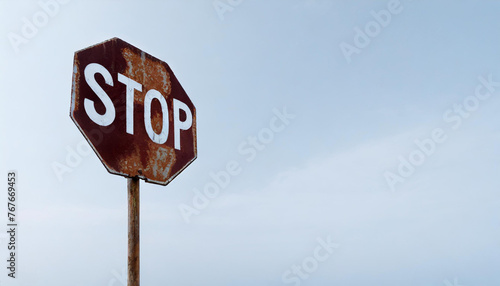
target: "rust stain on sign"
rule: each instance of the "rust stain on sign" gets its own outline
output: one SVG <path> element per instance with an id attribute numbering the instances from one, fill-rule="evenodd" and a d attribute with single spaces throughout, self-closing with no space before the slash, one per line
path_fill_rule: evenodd
<path id="1" fill-rule="evenodd" d="M 196 109 L 168 65 L 160 60 L 117 38 L 114 38 L 105 42 L 76 52 L 74 62 L 71 109 L 70 116 L 83 134 L 110 173 L 131 177 L 138 177 L 150 182 L 166 185 L 197 157 L 196 132 Z M 161 98 L 154 98 L 145 104 L 146 95 L 151 89 L 161 93 Z M 174 112 L 174 100 L 183 103 L 187 108 L 178 107 L 177 113 Z M 124 82 L 123 77 L 136 83 L 129 86 Z M 180 146 L 175 145 L 175 136 L 179 136 Z M 133 92 L 133 99 L 127 99 L 128 92 Z M 191 124 L 188 128 L 182 125 L 190 120 Z M 94 108 L 96 114 L 92 119 L 92 108 Z M 149 123 L 152 130 L 147 131 Z M 150 117 L 145 116 L 146 109 Z M 166 122 L 163 116 L 169 116 Z M 179 114 L 177 119 L 174 114 Z"/>
<path id="2" fill-rule="evenodd" d="M 139 55 L 135 53 L 129 48 L 123 48 L 122 54 L 127 63 L 127 68 L 125 72 L 127 76 L 144 85 L 159 91 L 167 97 L 170 95 L 171 89 L 171 85 L 170 76 L 166 69 L 162 64 L 162 62 L 155 61 L 149 58 L 146 58 L 144 52 Z M 135 98 L 138 100 L 143 102 L 143 98 Z"/>

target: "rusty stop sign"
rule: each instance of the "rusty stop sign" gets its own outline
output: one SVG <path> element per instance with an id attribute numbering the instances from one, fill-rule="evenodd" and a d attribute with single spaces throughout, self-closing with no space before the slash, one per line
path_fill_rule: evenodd
<path id="1" fill-rule="evenodd" d="M 114 38 L 104 42 L 76 52 L 74 60 L 71 106 L 70 116 L 88 141 L 108 171 L 113 174 L 144 179 L 148 182 L 166 185 L 196 159 L 197 154 L 196 137 L 196 112 L 195 107 L 169 67 L 166 63 L 117 38 Z"/>
<path id="2" fill-rule="evenodd" d="M 167 64 L 160 60 L 117 38 L 113 38 L 100 44 L 75 52 L 74 60 L 70 116 L 109 172 L 128 177 L 128 282 L 128 286 L 139 286 L 140 281 L 139 221 L 139 177 L 149 182 L 166 185 L 196 159 L 197 154 L 196 135 L 196 112 L 195 107 Z"/>

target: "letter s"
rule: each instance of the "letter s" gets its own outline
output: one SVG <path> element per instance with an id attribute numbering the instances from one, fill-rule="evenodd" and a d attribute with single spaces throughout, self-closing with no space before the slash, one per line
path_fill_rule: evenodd
<path id="1" fill-rule="evenodd" d="M 448 110 L 443 114 L 443 118 L 445 122 L 450 123 L 456 121 L 456 122 L 452 127 L 452 129 L 456 130 L 461 124 L 462 122 L 462 118 L 457 115 L 452 116 L 453 111 L 452 110 Z"/>
<path id="2" fill-rule="evenodd" d="M 238 151 L 240 155 L 244 155 L 249 154 L 250 156 L 245 159 L 249 162 L 251 162 L 257 156 L 257 152 L 256 149 L 252 148 L 244 148 L 248 145 L 246 141 L 243 141 L 238 147 Z"/>
<path id="3" fill-rule="evenodd" d="M 84 107 L 87 114 L 92 121 L 101 126 L 108 126 L 114 121 L 115 117 L 115 109 L 113 103 L 109 97 L 102 88 L 97 82 L 95 78 L 95 73 L 100 73 L 104 78 L 107 85 L 113 86 L 113 80 L 111 75 L 107 69 L 101 65 L 96 63 L 91 63 L 86 66 L 84 71 L 85 79 L 87 83 L 103 103 L 106 109 L 105 113 L 101 115 L 95 109 L 94 102 L 86 97 L 84 100 Z"/>

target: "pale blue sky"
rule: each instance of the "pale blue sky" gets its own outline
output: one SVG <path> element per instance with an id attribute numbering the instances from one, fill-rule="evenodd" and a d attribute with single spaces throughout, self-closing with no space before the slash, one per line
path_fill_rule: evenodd
<path id="1" fill-rule="evenodd" d="M 0 271 L 1 285 L 121 285 L 121 272 L 126 265 L 127 227 L 126 178 L 109 174 L 94 153 L 83 155 L 71 172 L 57 175 L 53 168 L 55 162 L 67 165 L 68 152 L 85 140 L 69 117 L 73 56 L 76 51 L 116 36 L 167 62 L 198 109 L 198 159 L 166 187 L 141 182 L 141 278 L 143 285 L 360 285 L 413 286 L 435 285 L 492 286 L 500 283 L 500 221 L 499 169 L 500 141 L 500 87 L 479 103 L 458 128 L 444 115 L 456 115 L 455 105 L 475 97 L 480 77 L 500 83 L 500 3 L 493 1 L 348 1 L 304 0 L 257 1 L 244 0 L 140 1 L 69 1 L 59 7 L 42 27 L 17 47 L 9 41 L 10 32 L 22 36 L 24 21 L 45 12 L 37 1 L 0 1 L 0 95 L 4 103 L 0 105 L 0 178 L 11 168 L 19 172 L 19 280 L 7 280 L 5 269 Z M 222 171 L 228 162 L 237 161 L 241 170 L 219 194 L 187 222 L 178 207 L 194 206 L 195 192 L 214 180 L 209 173 Z M 388 172 L 397 175 L 400 162 L 419 150 L 414 141 L 429 138 L 437 127 L 443 131 L 446 141 L 437 143 L 425 160 L 391 190 L 385 178 Z M 257 136 L 276 114 L 272 111 L 285 109 L 295 116 L 252 160 L 237 150 L 252 136 Z M 400 8 L 360 52 L 347 61 L 339 45 L 344 43 L 355 46 L 356 28 L 364 29 L 374 18 L 372 11 L 388 10 L 389 4 Z M 320 239 L 330 239 L 340 245 L 305 278 L 286 272 L 312 257 Z M 218 16 L 214 3 L 232 4 L 231 10 Z M 0 234 L 0 261 L 7 257 L 5 237 Z M 1 195 L 0 204 L 6 206 L 6 195 Z"/>

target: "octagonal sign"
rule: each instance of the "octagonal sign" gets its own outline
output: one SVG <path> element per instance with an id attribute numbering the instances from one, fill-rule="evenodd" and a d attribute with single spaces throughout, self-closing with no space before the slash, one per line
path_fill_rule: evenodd
<path id="1" fill-rule="evenodd" d="M 166 185 L 197 158 L 196 135 L 196 111 L 193 104 L 168 65 L 164 62 L 117 38 L 114 38 L 104 42 L 76 52 L 74 59 L 71 106 L 70 116 L 107 169 L 111 173 L 128 177 L 140 177 L 148 182 Z"/>

